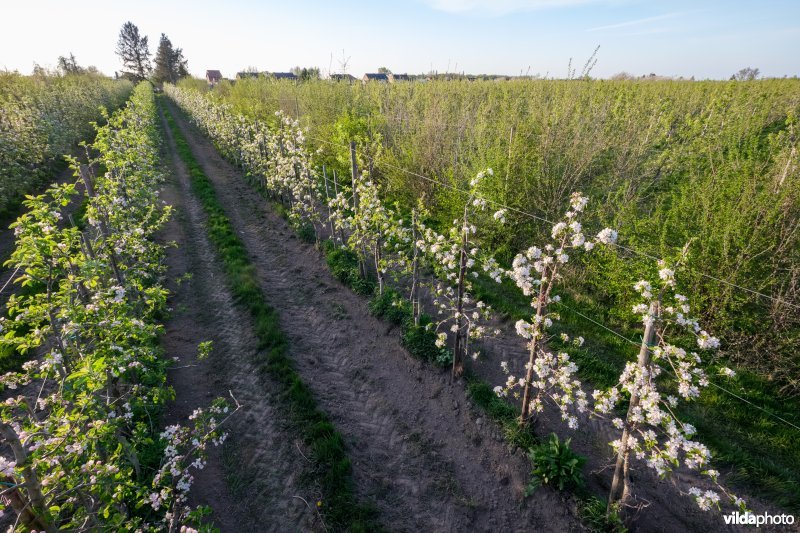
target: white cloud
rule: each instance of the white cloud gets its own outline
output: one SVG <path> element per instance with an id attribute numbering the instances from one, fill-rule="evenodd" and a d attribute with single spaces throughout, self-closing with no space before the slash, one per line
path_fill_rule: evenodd
<path id="1" fill-rule="evenodd" d="M 609 25 L 605 25 L 587 29 L 587 32 L 596 32 L 626 28 L 649 24 L 649 23 L 677 17 L 685 14 L 681 12 L 674 12 L 661 15 L 637 19 L 623 22 Z"/>
<path id="2" fill-rule="evenodd" d="M 600 3 L 604 0 L 421 0 L 426 4 L 435 9 L 451 13 L 461 13 L 476 12 L 493 15 L 501 15 L 523 11 L 532 11 L 541 9 L 565 7 L 593 3 Z"/>

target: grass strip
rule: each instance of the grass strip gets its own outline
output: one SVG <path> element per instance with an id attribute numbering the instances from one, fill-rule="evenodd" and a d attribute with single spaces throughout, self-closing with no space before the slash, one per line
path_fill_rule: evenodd
<path id="1" fill-rule="evenodd" d="M 288 341 L 279 326 L 279 315 L 267 302 L 258 281 L 255 267 L 250 261 L 245 245 L 236 234 L 230 221 L 218 200 L 212 183 L 196 160 L 189 145 L 167 108 L 162 104 L 166 120 L 173 135 L 179 156 L 187 167 L 193 192 L 199 200 L 207 216 L 207 231 L 224 266 L 228 284 L 237 303 L 251 314 L 258 343 L 257 363 L 261 372 L 268 374 L 283 386 L 283 397 L 289 406 L 292 419 L 310 450 L 316 466 L 322 493 L 322 502 L 319 508 L 329 528 L 351 531 L 375 531 L 381 529 L 376 520 L 376 510 L 371 506 L 356 502 L 351 465 L 342 435 L 336 430 L 329 417 L 318 408 L 312 392 L 302 381 L 287 353 Z"/>

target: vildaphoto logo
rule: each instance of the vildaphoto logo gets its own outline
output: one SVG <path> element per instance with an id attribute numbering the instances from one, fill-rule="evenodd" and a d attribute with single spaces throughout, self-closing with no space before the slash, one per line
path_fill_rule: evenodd
<path id="1" fill-rule="evenodd" d="M 726 525 L 752 525 L 759 527 L 762 525 L 793 525 L 795 522 L 795 516 L 786 514 L 772 515 L 767 513 L 759 514 L 734 512 L 723 516 Z"/>

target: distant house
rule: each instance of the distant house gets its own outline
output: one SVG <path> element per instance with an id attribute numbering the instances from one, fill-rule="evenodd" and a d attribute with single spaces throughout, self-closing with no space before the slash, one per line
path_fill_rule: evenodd
<path id="1" fill-rule="evenodd" d="M 355 77 L 349 74 L 331 74 L 329 78 L 333 81 L 353 83 L 356 79 Z"/>
<path id="2" fill-rule="evenodd" d="M 206 70 L 206 79 L 208 83 L 212 87 L 218 83 L 222 80 L 222 76 L 220 70 Z"/>
<path id="3" fill-rule="evenodd" d="M 412 78 L 407 74 L 389 74 L 389 81 L 393 83 L 395 82 L 404 81 L 412 81 Z"/>
<path id="4" fill-rule="evenodd" d="M 383 83 L 389 83 L 389 75 L 385 73 L 367 73 L 362 77 L 362 81 L 366 83 L 372 81 Z"/>
<path id="5" fill-rule="evenodd" d="M 299 79 L 294 73 L 290 72 L 273 72 L 265 74 L 268 76 L 271 76 L 278 80 L 291 80 L 293 81 Z"/>

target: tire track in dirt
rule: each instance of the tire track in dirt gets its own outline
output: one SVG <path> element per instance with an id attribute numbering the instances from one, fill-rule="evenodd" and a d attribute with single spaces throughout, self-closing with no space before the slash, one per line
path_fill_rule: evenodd
<path id="1" fill-rule="evenodd" d="M 206 469 L 196 473 L 190 499 L 191 505 L 210 505 L 214 512 L 211 518 L 222 531 L 308 531 L 321 530 L 317 516 L 297 495 L 313 503 L 312 489 L 301 486 L 299 476 L 309 467 L 301 452 L 302 442 L 297 442 L 281 412 L 282 406 L 270 381 L 258 372 L 252 362 L 257 346 L 250 316 L 235 305 L 213 246 L 206 234 L 204 212 L 192 192 L 186 168 L 178 156 L 169 128 L 164 126 L 168 162 L 172 173 L 162 197 L 176 209 L 161 237 L 164 241 L 177 241 L 178 247 L 168 249 L 168 278 L 171 282 L 173 315 L 167 323 L 162 343 L 166 356 L 177 359 L 169 373 L 169 380 L 176 392 L 176 400 L 169 408 L 164 424 L 184 423 L 195 408 L 207 406 L 214 397 L 228 397 L 229 389 L 244 407 L 228 423 L 229 437 L 222 450 L 212 449 Z M 209 358 L 202 361 L 197 360 L 197 344 L 212 339 L 214 348 Z"/>
<path id="2" fill-rule="evenodd" d="M 299 242 L 290 228 L 243 179 L 240 173 L 221 158 L 209 141 L 175 111 L 176 121 L 192 147 L 193 153 L 214 184 L 219 199 L 256 264 L 263 291 L 280 315 L 280 326 L 289 339 L 290 354 L 304 380 L 347 441 L 359 496 L 375 500 L 384 523 L 395 531 L 566 531 L 581 530 L 572 505 L 550 489 L 540 489 L 528 500 L 521 498 L 530 468 L 524 456 L 508 452 L 497 427 L 490 423 L 478 424 L 461 385 L 449 386 L 447 375 L 411 359 L 399 344 L 396 333 L 388 333 L 386 324 L 369 315 L 365 301 L 332 279 L 316 250 Z"/>

